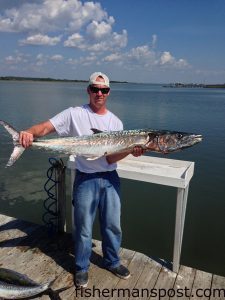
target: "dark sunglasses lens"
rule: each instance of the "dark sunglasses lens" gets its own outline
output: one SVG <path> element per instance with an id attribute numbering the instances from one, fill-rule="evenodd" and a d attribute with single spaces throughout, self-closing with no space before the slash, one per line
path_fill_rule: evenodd
<path id="1" fill-rule="evenodd" d="M 90 87 L 91 92 L 96 93 L 98 92 L 98 88 L 91 86 Z"/>
<path id="2" fill-rule="evenodd" d="M 96 93 L 98 93 L 100 90 L 102 93 L 103 94 L 108 94 L 108 93 L 110 89 L 108 88 L 99 88 L 91 86 L 90 87 L 91 92 Z"/>
<path id="3" fill-rule="evenodd" d="M 103 88 L 101 89 L 100 89 L 103 94 L 108 94 L 108 93 L 110 89 L 108 88 Z"/>

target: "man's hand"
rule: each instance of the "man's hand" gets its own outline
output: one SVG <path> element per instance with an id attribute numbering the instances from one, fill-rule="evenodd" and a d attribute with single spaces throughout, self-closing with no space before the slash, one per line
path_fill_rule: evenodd
<path id="1" fill-rule="evenodd" d="M 33 141 L 34 137 L 33 139 L 33 134 L 26 131 L 20 131 L 19 136 L 19 143 L 25 148 L 26 148 L 32 145 Z"/>
<path id="2" fill-rule="evenodd" d="M 145 151 L 141 146 L 135 146 L 132 150 L 131 154 L 135 157 L 137 157 L 143 155 Z"/>
<path id="3" fill-rule="evenodd" d="M 19 143 L 25 148 L 26 148 L 32 145 L 34 138 L 44 136 L 50 133 L 55 132 L 55 129 L 51 122 L 49 120 L 35 125 L 29 128 L 24 131 L 21 131 L 19 137 Z"/>

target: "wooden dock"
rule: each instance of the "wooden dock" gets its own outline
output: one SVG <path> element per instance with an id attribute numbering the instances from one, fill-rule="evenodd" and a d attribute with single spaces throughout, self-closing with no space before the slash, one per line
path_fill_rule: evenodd
<path id="1" fill-rule="evenodd" d="M 123 280 L 118 278 L 103 268 L 101 262 L 101 243 L 98 241 L 93 241 L 93 249 L 89 274 L 89 282 L 88 287 L 84 290 L 78 290 L 74 287 L 73 280 L 74 265 L 73 246 L 72 238 L 70 234 L 65 234 L 49 236 L 48 231 L 45 227 L 6 216 L 0 214 L 0 267 L 11 269 L 24 274 L 37 282 L 42 283 L 50 281 L 56 278 L 51 289 L 59 291 L 57 299 L 67 300 L 78 299 L 190 299 L 225 299 L 225 278 L 188 267 L 180 266 L 178 274 L 171 271 L 145 255 L 131 250 L 121 249 L 121 259 L 123 264 L 127 266 L 131 272 L 131 277 L 127 280 Z M 55 299 L 51 294 L 43 294 L 31 299 L 40 299 L 44 300 Z M 60 289 L 69 288 L 60 292 Z"/>

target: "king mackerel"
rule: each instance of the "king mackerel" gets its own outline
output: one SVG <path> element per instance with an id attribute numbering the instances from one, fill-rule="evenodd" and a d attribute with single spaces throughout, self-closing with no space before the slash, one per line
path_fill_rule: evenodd
<path id="1" fill-rule="evenodd" d="M 77 137 L 68 137 L 45 139 L 35 139 L 32 145 L 33 148 L 38 148 L 68 155 L 83 156 L 91 160 L 96 159 L 102 156 L 117 153 L 122 153 L 131 150 L 136 146 L 141 146 L 144 151 L 148 151 L 157 152 L 165 154 L 183 149 L 194 145 L 202 141 L 202 135 L 192 133 L 164 130 L 143 129 L 133 130 L 127 130 L 107 132 L 102 132 L 97 129 L 91 129 L 94 134 Z M 12 137 L 14 145 L 14 149 L 8 162 L 6 167 L 12 166 L 15 162 L 22 154 L 25 149 L 19 142 L 19 132 L 17 131 L 10 125 L 4 121 L 0 120 L 0 124 L 9 132 Z"/>

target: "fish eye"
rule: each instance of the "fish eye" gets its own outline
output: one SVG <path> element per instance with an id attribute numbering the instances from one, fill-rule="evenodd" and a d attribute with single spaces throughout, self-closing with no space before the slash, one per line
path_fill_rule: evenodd
<path id="1" fill-rule="evenodd" d="M 178 139 L 180 139 L 184 136 L 180 133 L 177 133 L 176 135 Z"/>

